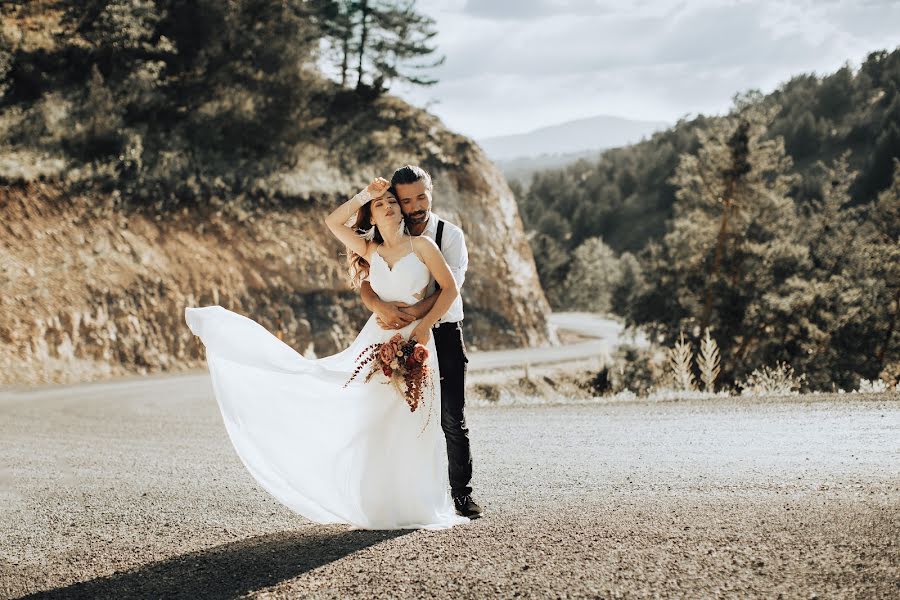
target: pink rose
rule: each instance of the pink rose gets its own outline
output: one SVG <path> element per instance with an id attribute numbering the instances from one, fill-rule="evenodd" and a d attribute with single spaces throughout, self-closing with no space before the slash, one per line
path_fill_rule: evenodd
<path id="1" fill-rule="evenodd" d="M 415 362 L 422 364 L 428 359 L 429 355 L 429 351 L 424 345 L 420 344 L 416 344 L 411 356 Z"/>
<path id="2" fill-rule="evenodd" d="M 385 343 L 380 346 L 378 352 L 378 356 L 383 365 L 389 365 L 394 358 L 396 353 L 390 343 Z"/>

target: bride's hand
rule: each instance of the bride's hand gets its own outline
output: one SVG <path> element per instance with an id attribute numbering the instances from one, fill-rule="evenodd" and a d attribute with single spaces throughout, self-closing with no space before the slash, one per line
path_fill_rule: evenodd
<path id="1" fill-rule="evenodd" d="M 384 195 L 384 194 L 390 186 L 390 182 L 382 177 L 378 177 L 372 181 L 367 188 L 372 199 L 378 198 Z"/>
<path id="2" fill-rule="evenodd" d="M 410 339 L 415 339 L 416 342 L 423 345 L 427 345 L 431 338 L 431 328 L 419 323 L 413 330 L 410 335 Z"/>
<path id="3" fill-rule="evenodd" d="M 376 308 L 375 312 L 378 323 L 383 329 L 401 329 L 413 321 L 414 317 L 403 310 L 409 306 L 398 302 L 381 302 Z"/>

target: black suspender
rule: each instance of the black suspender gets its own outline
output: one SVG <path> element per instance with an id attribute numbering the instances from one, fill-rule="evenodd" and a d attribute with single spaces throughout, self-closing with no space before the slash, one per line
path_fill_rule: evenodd
<path id="1" fill-rule="evenodd" d="M 435 241 L 440 251 L 441 249 L 442 236 L 444 225 L 444 221 L 439 219 L 436 232 Z M 439 283 L 438 285 L 436 281 L 435 288 L 438 292 L 441 289 Z"/>

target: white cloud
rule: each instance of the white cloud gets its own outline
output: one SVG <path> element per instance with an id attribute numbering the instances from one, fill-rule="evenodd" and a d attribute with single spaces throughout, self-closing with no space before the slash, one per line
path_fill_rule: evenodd
<path id="1" fill-rule="evenodd" d="M 437 19 L 440 51 L 448 56 L 445 66 L 435 72 L 441 83 L 431 88 L 393 90 L 418 105 L 428 105 L 451 128 L 477 138 L 523 131 L 576 118 L 605 114 L 652 120 L 674 120 L 687 114 L 724 112 L 735 93 L 755 88 L 769 91 L 794 75 L 806 72 L 828 73 L 846 62 L 859 63 L 870 51 L 895 48 L 900 42 L 900 35 L 890 25 L 900 23 L 900 3 L 851 0 L 803 0 L 799 2 L 728 0 L 711 1 L 647 0 L 632 3 L 579 0 L 428 0 L 418 3 L 419 9 Z"/>
<path id="2" fill-rule="evenodd" d="M 463 7 L 463 12 L 472 16 L 497 20 L 520 20 L 551 16 L 560 14 L 593 15 L 609 12 L 612 8 L 605 3 L 592 0 L 468 0 Z"/>

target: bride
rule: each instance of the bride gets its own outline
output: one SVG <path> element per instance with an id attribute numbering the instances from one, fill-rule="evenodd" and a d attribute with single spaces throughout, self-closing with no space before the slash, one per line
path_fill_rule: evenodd
<path id="1" fill-rule="evenodd" d="M 413 304 L 424 294 L 432 276 L 440 286 L 439 296 L 429 314 L 399 330 L 383 330 L 372 315 L 350 347 L 337 354 L 317 360 L 306 359 L 256 322 L 219 306 L 186 309 L 186 324 L 204 342 L 213 388 L 227 431 L 239 457 L 259 484 L 288 508 L 317 523 L 344 523 L 367 529 L 446 528 L 469 520 L 456 514 L 449 492 L 446 446 L 440 423 L 440 393 L 438 364 L 431 329 L 460 292 L 436 243 L 424 236 L 412 237 L 405 233 L 401 210 L 385 179 L 379 178 L 324 219 L 327 226 L 347 247 L 355 286 L 366 278 L 382 299 Z M 367 384 L 360 376 L 344 387 L 353 373 L 358 355 L 369 345 L 387 341 L 397 333 L 427 346 L 429 353 L 427 361 L 433 383 L 416 412 L 411 412 L 403 396 L 378 372 Z M 356 226 L 367 229 L 366 236 L 346 225 L 356 213 Z"/>

